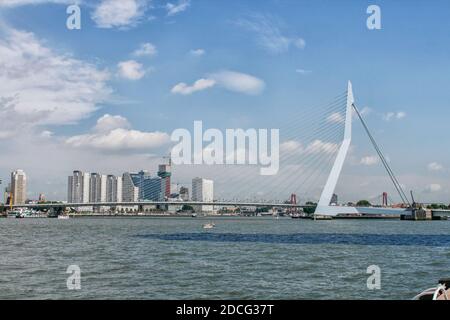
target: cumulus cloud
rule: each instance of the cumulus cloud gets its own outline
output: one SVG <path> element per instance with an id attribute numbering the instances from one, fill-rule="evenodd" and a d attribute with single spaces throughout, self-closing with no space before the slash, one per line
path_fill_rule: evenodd
<path id="1" fill-rule="evenodd" d="M 94 64 L 76 59 L 68 54 L 58 54 L 48 47 L 32 33 L 4 27 L 0 36 L 0 98 L 4 99 L 0 112 L 4 116 L 8 116 L 10 121 L 20 121 L 36 125 L 51 124 L 65 124 L 75 122 L 88 116 L 97 109 L 97 104 L 102 103 L 108 100 L 112 91 L 107 84 L 110 76 L 107 71 L 98 69 Z"/>
<path id="2" fill-rule="evenodd" d="M 139 63 L 134 60 L 126 60 L 128 61 L 123 61 L 118 63 L 118 72 L 119 76 L 125 79 L 132 80 L 138 80 L 144 77 L 146 73 L 142 64 Z"/>
<path id="3" fill-rule="evenodd" d="M 114 116 L 107 114 L 98 120 L 96 125 L 91 133 L 73 136 L 65 140 L 66 145 L 76 148 L 83 148 L 94 149 L 102 151 L 118 152 L 123 151 L 148 151 L 152 149 L 158 148 L 170 142 L 170 138 L 167 133 L 159 132 L 145 132 L 129 129 L 130 125 L 126 118 L 119 116 Z"/>
<path id="4" fill-rule="evenodd" d="M 53 132 L 48 130 L 45 130 L 40 133 L 40 137 L 47 138 L 51 138 L 54 134 Z"/>
<path id="5" fill-rule="evenodd" d="M 367 107 L 364 107 L 360 110 L 359 111 L 362 116 L 367 116 L 372 113 L 373 110 L 371 108 Z"/>
<path id="6" fill-rule="evenodd" d="M 399 111 L 401 112 L 389 112 L 383 115 L 383 119 L 388 122 L 394 120 L 400 120 L 405 118 L 407 114 L 405 112 Z"/>
<path id="7" fill-rule="evenodd" d="M 396 114 L 396 118 L 398 119 L 402 119 L 406 117 L 406 113 L 404 112 L 399 112 Z"/>
<path id="8" fill-rule="evenodd" d="M 434 183 L 429 185 L 428 185 L 425 190 L 427 192 L 431 193 L 438 192 L 442 190 L 442 186 L 440 184 Z"/>
<path id="9" fill-rule="evenodd" d="M 311 73 L 312 71 L 299 68 L 295 70 L 297 71 L 296 72 L 302 75 L 307 75 Z"/>
<path id="10" fill-rule="evenodd" d="M 327 122 L 334 123 L 344 123 L 345 121 L 344 117 L 341 113 L 335 112 L 337 113 L 333 113 L 327 117 Z"/>
<path id="11" fill-rule="evenodd" d="M 175 4 L 170 2 L 166 4 L 165 8 L 167 11 L 167 15 L 169 16 L 173 16 L 187 10 L 191 3 L 190 4 L 190 0 L 180 0 Z"/>
<path id="12" fill-rule="evenodd" d="M 123 28 L 136 26 L 144 15 L 145 12 L 148 6 L 147 0 L 102 0 L 96 7 L 92 14 L 92 18 L 100 28 L 111 28 L 116 27 Z"/>
<path id="13" fill-rule="evenodd" d="M 303 150 L 303 146 L 300 142 L 293 140 L 289 140 L 284 142 L 280 145 L 280 151 L 282 152 L 289 153 L 298 152 L 302 152 Z"/>
<path id="14" fill-rule="evenodd" d="M 319 139 L 317 139 L 304 146 L 301 142 L 294 140 L 289 140 L 281 143 L 280 147 L 280 151 L 285 154 L 290 154 L 294 153 L 303 154 L 316 154 L 321 153 L 330 154 L 335 153 L 339 149 L 339 145 L 335 143 L 330 142 L 326 142 Z"/>
<path id="15" fill-rule="evenodd" d="M 0 7 L 13 7 L 25 5 L 34 5 L 50 3 L 57 4 L 73 4 L 81 1 L 65 0 L 1 0 L 0 3 Z"/>
<path id="16" fill-rule="evenodd" d="M 198 57 L 202 56 L 206 53 L 205 50 L 200 48 L 201 49 L 196 49 L 190 50 L 189 54 L 190 53 L 193 56 Z"/>
<path id="17" fill-rule="evenodd" d="M 371 166 L 375 165 L 379 163 L 379 157 L 375 156 L 366 156 L 361 159 L 360 164 L 367 166 Z"/>
<path id="18" fill-rule="evenodd" d="M 256 95 L 260 93 L 264 90 L 265 86 L 264 81 L 254 76 L 243 73 L 232 71 L 228 71 L 226 70 L 210 75 L 211 78 L 217 82 L 217 84 L 231 91 L 233 91 L 252 95 Z"/>
<path id="19" fill-rule="evenodd" d="M 325 153 L 330 154 L 335 153 L 339 149 L 339 145 L 334 143 L 329 142 L 325 142 L 321 140 L 314 140 L 313 142 L 308 145 L 305 149 L 306 154 L 307 153 Z"/>
<path id="20" fill-rule="evenodd" d="M 442 171 L 444 169 L 443 165 L 440 164 L 436 162 L 431 162 L 433 163 L 429 163 L 427 167 L 429 171 Z"/>
<path id="21" fill-rule="evenodd" d="M 256 14 L 252 15 L 241 19 L 235 22 L 236 25 L 254 33 L 256 37 L 258 44 L 271 53 L 276 54 L 287 52 L 291 48 L 302 49 L 307 45 L 304 39 L 298 36 L 292 35 L 285 35 L 282 30 L 287 29 L 280 19 L 270 15 Z"/>
<path id="22" fill-rule="evenodd" d="M 247 74 L 231 71 L 221 71 L 195 81 L 193 85 L 188 85 L 183 82 L 176 85 L 171 89 L 172 93 L 186 95 L 213 87 L 217 85 L 231 91 L 252 95 L 260 94 L 265 89 L 265 84 L 263 80 Z"/>
<path id="23" fill-rule="evenodd" d="M 94 131 L 99 132 L 106 132 L 111 131 L 118 128 L 122 128 L 127 129 L 131 127 L 131 126 L 127 119 L 119 115 L 115 115 L 105 114 L 100 118 L 98 119 L 95 128 L 94 126 Z"/>
<path id="24" fill-rule="evenodd" d="M 171 91 L 174 95 L 175 94 L 189 95 L 195 92 L 204 90 L 213 87 L 216 83 L 216 81 L 211 79 L 203 79 L 203 78 L 196 81 L 195 81 L 193 85 L 188 85 L 185 83 L 180 83 L 174 86 Z"/>
<path id="25" fill-rule="evenodd" d="M 140 47 L 135 51 L 134 51 L 133 55 L 139 57 L 145 56 L 150 57 L 154 56 L 157 54 L 157 50 L 155 46 L 151 43 L 144 43 L 140 45 Z"/>
<path id="26" fill-rule="evenodd" d="M 66 143 L 76 148 L 84 147 L 110 151 L 135 150 L 151 149 L 160 147 L 169 141 L 169 137 L 166 133 L 158 132 L 143 132 L 135 130 L 130 130 L 118 128 L 103 134 L 86 134 L 72 137 L 66 140 Z"/>

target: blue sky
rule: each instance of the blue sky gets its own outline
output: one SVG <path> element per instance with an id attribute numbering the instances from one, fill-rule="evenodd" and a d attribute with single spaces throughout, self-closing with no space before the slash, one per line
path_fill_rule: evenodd
<path id="1" fill-rule="evenodd" d="M 0 176 L 7 180 L 8 172 L 17 167 L 22 167 L 30 174 L 30 197 L 42 191 L 57 198 L 64 198 L 63 184 L 71 169 L 81 168 L 89 171 L 102 170 L 97 159 L 110 158 L 104 169 L 118 173 L 122 170 L 136 170 L 147 164 L 143 153 L 127 150 L 127 146 L 113 144 L 107 154 L 92 142 L 100 135 L 96 122 L 106 114 L 117 118 L 108 118 L 102 123 L 120 122 L 127 136 L 133 130 L 144 140 L 143 147 L 154 146 L 153 154 L 164 154 L 163 142 L 150 142 L 144 139 L 165 139 L 163 135 L 177 128 L 191 128 L 194 120 L 203 120 L 206 126 L 220 128 L 268 128 L 280 126 L 291 117 L 300 115 L 304 106 L 321 105 L 345 90 L 347 80 L 352 80 L 358 107 L 365 109 L 368 122 L 406 188 L 415 190 L 424 200 L 450 202 L 450 162 L 448 121 L 450 54 L 450 3 L 446 1 L 303 1 L 296 0 L 236 1 L 193 0 L 189 1 L 125 1 L 118 12 L 114 1 L 79 1 L 82 17 L 82 30 L 69 30 L 65 27 L 67 16 L 65 8 L 74 1 L 50 1 L 2 0 L 0 4 L 1 38 L 3 46 L 10 49 L 20 46 L 11 39 L 13 31 L 28 34 L 32 39 L 23 36 L 25 42 L 36 42 L 50 51 L 36 57 L 37 61 L 47 61 L 48 56 L 71 59 L 67 73 L 60 72 L 48 81 L 64 81 L 81 66 L 91 68 L 95 76 L 76 75 L 86 93 L 82 106 L 76 107 L 77 97 L 70 96 L 74 103 L 51 116 L 55 109 L 43 107 L 45 114 L 39 114 L 39 119 L 14 125 L 27 127 L 28 137 L 9 128 L 14 133 L 3 139 L 0 133 L 0 144 L 15 151 L 15 156 L 0 155 Z M 383 175 L 379 163 L 364 165 L 362 159 L 375 156 L 360 126 L 355 124 L 354 147 L 338 192 L 350 200 L 356 189 L 361 192 L 360 197 L 369 197 L 390 189 L 379 181 Z M 49 150 L 64 150 L 64 165 L 55 163 L 53 172 L 37 160 L 28 160 L 25 141 Z M 372 4 L 381 6 L 382 30 L 368 30 L 366 8 Z M 182 82 L 191 87 L 198 79 L 213 79 L 215 84 L 188 94 L 174 93 L 174 87 Z M 46 83 L 45 74 L 52 76 L 53 64 L 33 63 L 35 73 L 42 73 L 38 80 Z M 22 88 L 15 86 L 0 93 L 3 98 L 14 96 L 15 90 L 34 91 L 30 84 Z M 0 58 L 12 71 L 20 69 L 16 62 L 4 60 L 13 58 L 6 55 Z M 27 111 L 29 104 L 19 103 L 13 107 L 19 114 Z M 147 44 L 147 54 L 135 54 L 143 44 Z M 33 141 L 42 131 L 48 140 Z M 46 175 L 52 177 L 46 187 L 41 181 Z M 249 81 L 249 88 L 239 87 L 243 81 Z M 12 149 L 14 139 L 20 139 L 16 146 L 19 151 Z M 353 181 L 356 176 L 362 181 L 360 187 Z M 50 99 L 54 102 L 66 97 L 62 95 Z M 0 80 L 9 82 L 5 74 Z M 41 98 L 31 95 L 33 102 Z"/>

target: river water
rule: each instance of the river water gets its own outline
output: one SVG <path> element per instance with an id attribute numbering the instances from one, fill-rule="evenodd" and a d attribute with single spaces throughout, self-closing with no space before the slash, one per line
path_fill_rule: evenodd
<path id="1" fill-rule="evenodd" d="M 283 218 L 139 218 L 79 218 L 66 220 L 50 219 L 0 219 L 0 299 L 409 299 L 424 289 L 434 286 L 441 277 L 450 277 L 450 221 L 419 222 L 368 220 L 309 221 Z M 81 290 L 68 290 L 66 282 L 69 276 L 66 272 L 69 265 L 78 265 L 81 271 Z M 377 265 L 381 271 L 381 290 L 367 289 L 367 267 Z M 204 231 L 202 224 L 215 221 L 216 229 Z"/>

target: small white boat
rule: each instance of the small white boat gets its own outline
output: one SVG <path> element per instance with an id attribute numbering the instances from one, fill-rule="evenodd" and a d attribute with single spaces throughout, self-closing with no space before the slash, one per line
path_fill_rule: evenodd
<path id="1" fill-rule="evenodd" d="M 413 300 L 450 300 L 450 279 L 441 279 L 438 286 L 437 287 L 428 289 L 424 291 L 415 297 L 414 296 Z"/>
<path id="2" fill-rule="evenodd" d="M 60 215 L 59 214 L 58 219 L 60 219 L 64 220 L 69 219 L 69 215 Z"/>
<path id="3" fill-rule="evenodd" d="M 215 224 L 213 223 L 207 223 L 203 225 L 203 229 L 211 229 L 215 228 Z"/>

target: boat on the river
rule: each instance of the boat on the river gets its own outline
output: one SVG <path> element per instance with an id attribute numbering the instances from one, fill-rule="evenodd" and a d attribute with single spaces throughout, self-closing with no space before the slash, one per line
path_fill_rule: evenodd
<path id="1" fill-rule="evenodd" d="M 203 229 L 211 229 L 215 228 L 215 224 L 213 223 L 207 223 L 203 225 Z"/>
<path id="2" fill-rule="evenodd" d="M 13 210 L 8 213 L 8 217 L 23 218 L 31 217 L 33 215 L 33 211 L 32 211 L 28 209 L 23 208 L 19 208 L 14 210 Z"/>
<path id="3" fill-rule="evenodd" d="M 441 279 L 439 282 L 437 287 L 428 289 L 417 295 L 413 300 L 422 300 L 420 301 L 427 300 L 450 300 L 450 278 L 446 279 Z"/>

